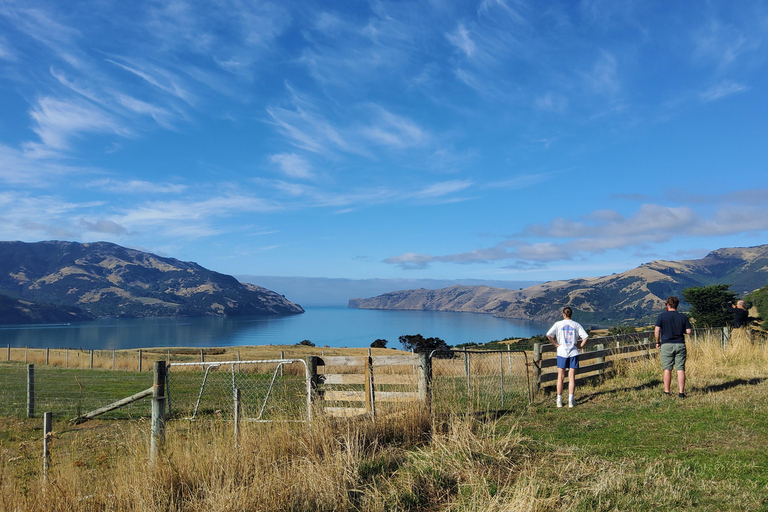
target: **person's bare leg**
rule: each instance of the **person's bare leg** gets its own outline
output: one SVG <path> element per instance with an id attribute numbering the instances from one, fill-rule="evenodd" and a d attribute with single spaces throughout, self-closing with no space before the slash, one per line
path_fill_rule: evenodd
<path id="1" fill-rule="evenodd" d="M 558 368 L 557 389 L 557 395 L 560 396 L 562 395 L 563 386 L 565 374 L 565 370 L 560 368 Z"/>
<path id="2" fill-rule="evenodd" d="M 575 389 L 575 376 L 576 372 L 574 368 L 570 368 L 568 376 L 569 376 L 569 386 L 568 384 L 569 391 L 569 395 L 574 395 Z"/>
<path id="3" fill-rule="evenodd" d="M 664 370 L 663 373 L 663 380 L 664 390 L 665 394 L 670 392 L 671 380 L 671 370 Z"/>
<path id="4" fill-rule="evenodd" d="M 679 391 L 680 394 L 684 394 L 686 378 L 684 370 L 678 370 L 677 372 L 677 376 Z"/>

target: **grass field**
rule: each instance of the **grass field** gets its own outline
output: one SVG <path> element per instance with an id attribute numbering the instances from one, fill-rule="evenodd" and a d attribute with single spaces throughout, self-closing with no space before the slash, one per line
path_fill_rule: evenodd
<path id="1" fill-rule="evenodd" d="M 425 510 L 460 511 L 768 510 L 768 349 L 763 339 L 757 343 L 735 337 L 727 349 L 707 342 L 689 346 L 688 399 L 663 397 L 658 359 L 621 367 L 613 378 L 577 388 L 578 407 L 557 409 L 552 395 L 539 395 L 531 406 L 522 400 L 503 414 L 429 417 L 417 409 L 372 423 L 368 420 L 316 420 L 310 428 L 303 424 L 245 424 L 235 450 L 231 423 L 220 421 L 171 421 L 161 459 L 154 465 L 148 464 L 148 421 L 93 421 L 75 427 L 58 420 L 54 425 L 53 468 L 45 485 L 41 476 L 41 421 L 24 419 L 0 419 L 0 510 L 39 511 L 124 510 L 222 511 L 226 510 L 345 511 Z"/>

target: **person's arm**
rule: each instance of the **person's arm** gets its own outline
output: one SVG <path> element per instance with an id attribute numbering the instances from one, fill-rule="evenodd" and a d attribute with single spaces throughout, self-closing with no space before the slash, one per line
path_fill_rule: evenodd
<path id="1" fill-rule="evenodd" d="M 589 338 L 587 336 L 585 339 L 584 337 L 580 345 L 580 348 L 584 348 L 584 347 L 586 343 Z"/>
<path id="2" fill-rule="evenodd" d="M 656 325 L 654 332 L 657 348 L 661 347 L 660 346 L 661 328 L 662 327 L 657 326 Z"/>
<path id="3" fill-rule="evenodd" d="M 552 344 L 556 347 L 558 347 L 559 346 L 555 339 L 554 339 L 550 336 L 547 334 L 546 336 Z"/>

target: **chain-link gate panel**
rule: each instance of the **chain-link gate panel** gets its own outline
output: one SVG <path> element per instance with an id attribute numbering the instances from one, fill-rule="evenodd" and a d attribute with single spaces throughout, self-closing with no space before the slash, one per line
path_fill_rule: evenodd
<path id="1" fill-rule="evenodd" d="M 210 362 L 206 363 L 173 363 L 169 365 L 167 390 L 171 417 L 194 418 L 212 415 L 234 420 L 237 392 L 240 392 L 239 408 L 242 421 L 305 421 L 309 419 L 309 398 L 310 388 L 307 383 L 306 362 L 300 359 L 281 359 L 275 360 Z"/>
<path id="2" fill-rule="evenodd" d="M 526 353 L 521 351 L 438 351 L 431 353 L 433 410 L 437 413 L 483 412 L 508 410 L 515 405 L 526 404 L 530 401 L 530 382 Z"/>

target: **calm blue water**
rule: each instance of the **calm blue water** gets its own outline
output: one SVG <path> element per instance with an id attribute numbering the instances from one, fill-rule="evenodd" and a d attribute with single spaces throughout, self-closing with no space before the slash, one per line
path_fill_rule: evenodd
<path id="1" fill-rule="evenodd" d="M 398 336 L 420 334 L 426 337 L 438 337 L 453 345 L 468 342 L 484 343 L 509 337 L 528 337 L 546 332 L 549 325 L 537 322 L 495 318 L 488 315 L 464 313 L 362 310 L 343 307 L 309 307 L 304 314 L 284 317 L 264 317 L 115 319 L 63 325 L 13 326 L 0 327 L 0 346 L 40 348 L 118 349 L 180 346 L 189 347 L 212 347 L 252 345 L 291 345 L 307 339 L 319 346 L 342 347 L 367 347 L 378 338 L 387 339 L 389 348 L 400 348 Z"/>

